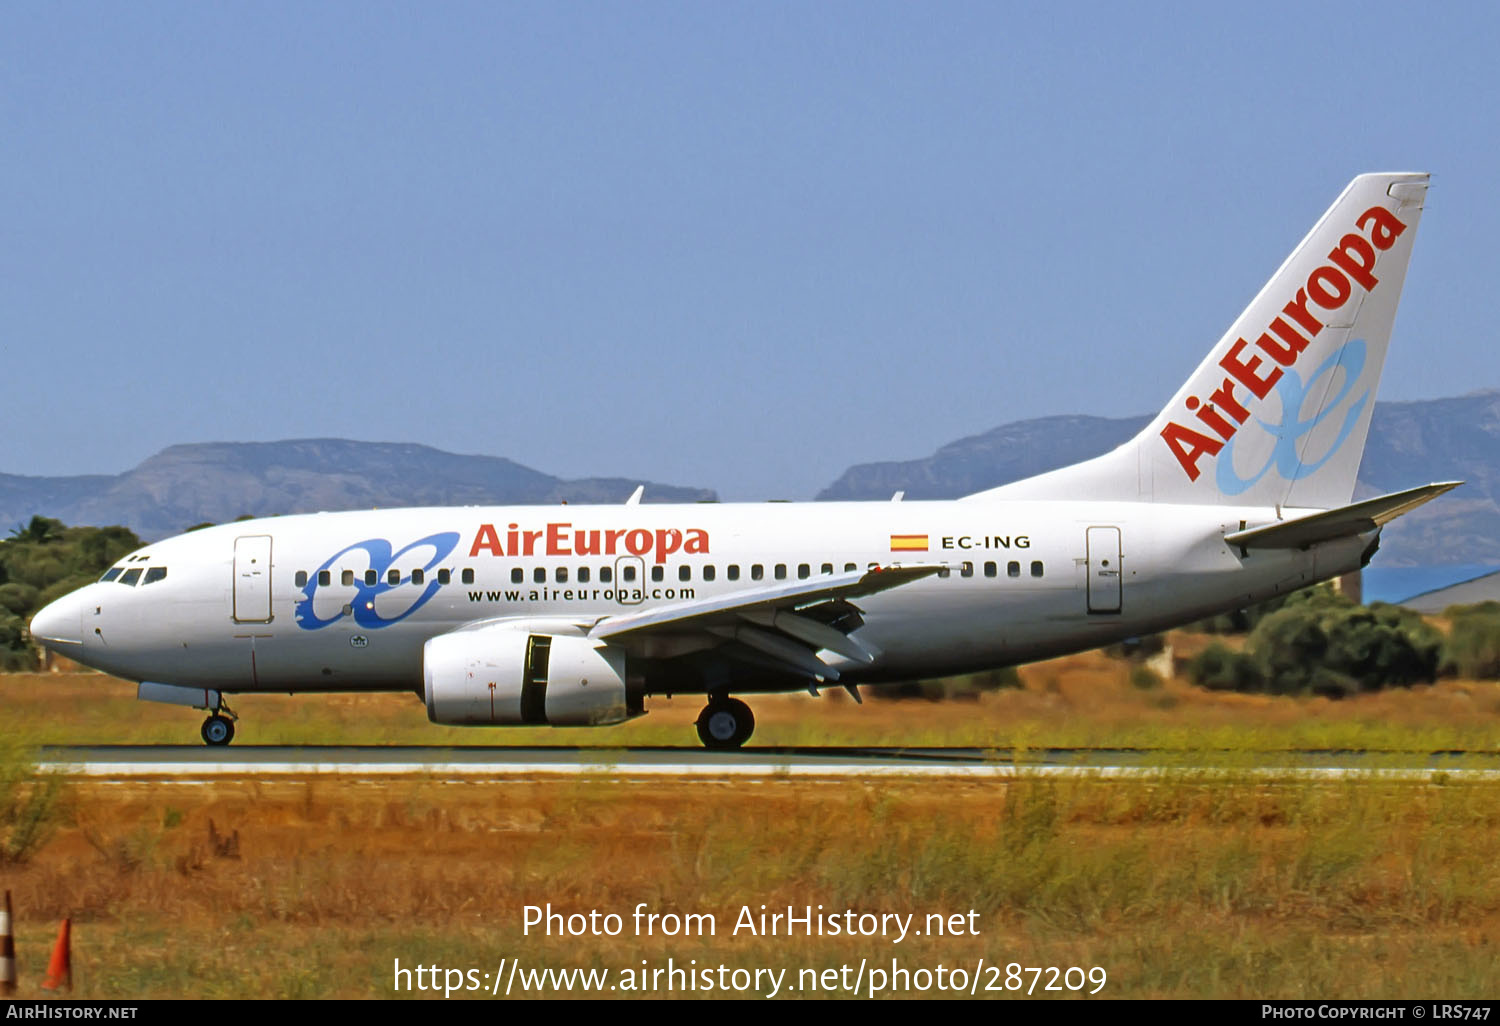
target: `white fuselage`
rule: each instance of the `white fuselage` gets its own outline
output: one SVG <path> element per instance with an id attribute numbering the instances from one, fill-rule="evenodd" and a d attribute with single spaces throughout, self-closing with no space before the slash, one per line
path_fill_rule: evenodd
<path id="1" fill-rule="evenodd" d="M 825 655 L 846 682 L 876 682 L 993 668 L 1090 648 L 1252 603 L 1359 567 L 1377 532 L 1292 550 L 1241 550 L 1225 543 L 1224 533 L 1277 520 L 1275 509 L 1078 501 L 969 501 L 432 508 L 285 516 L 212 527 L 147 546 L 118 564 L 113 579 L 89 585 L 49 607 L 33 627 L 53 649 L 123 678 L 235 692 L 422 690 L 424 643 L 475 621 L 565 621 L 587 627 L 607 617 L 876 565 L 946 563 L 948 571 L 857 600 L 864 623 L 851 635 L 879 656 L 869 665 Z M 640 643 L 646 693 L 711 689 L 658 670 L 699 645 L 667 634 Z M 773 674 L 735 690 L 783 690 L 804 685 Z"/>
<path id="2" fill-rule="evenodd" d="M 733 693 L 872 683 L 985 670 L 1086 649 L 1252 604 L 1361 567 L 1375 550 L 1381 525 L 1457 485 L 1441 481 L 1353 503 L 1357 474 L 1429 175 L 1397 172 L 1356 176 L 1154 419 L 1131 440 L 1096 458 L 949 502 L 649 505 L 598 506 L 433 508 L 288 516 L 222 525 L 157 543 L 126 558 L 98 582 L 45 606 L 32 620 L 31 634 L 52 650 L 141 683 L 140 697 L 212 709 L 201 731 L 206 744 L 227 744 L 234 734 L 222 703 L 223 692 L 409 690 L 423 694 L 433 723 L 606 725 L 641 714 L 646 694 L 701 692 L 709 699 L 695 726 L 705 746 L 735 748 L 751 736 L 754 714 Z"/>

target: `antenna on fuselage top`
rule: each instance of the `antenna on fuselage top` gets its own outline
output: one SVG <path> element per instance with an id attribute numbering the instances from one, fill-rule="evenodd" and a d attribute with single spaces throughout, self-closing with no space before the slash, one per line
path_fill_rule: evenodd
<path id="1" fill-rule="evenodd" d="M 634 506 L 640 504 L 641 499 L 644 491 L 644 485 L 638 485 L 634 491 L 624 504 L 627 506 Z"/>

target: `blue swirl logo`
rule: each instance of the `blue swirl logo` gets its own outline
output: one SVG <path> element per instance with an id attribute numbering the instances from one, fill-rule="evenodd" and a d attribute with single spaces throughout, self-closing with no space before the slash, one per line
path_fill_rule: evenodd
<path id="1" fill-rule="evenodd" d="M 1224 495 L 1238 495 L 1250 489 L 1273 467 L 1282 478 L 1290 482 L 1313 475 L 1333 457 L 1347 440 L 1370 398 L 1368 386 L 1350 405 L 1334 442 L 1322 459 L 1306 463 L 1298 449 L 1298 441 L 1336 413 L 1354 389 L 1362 375 L 1366 359 L 1366 342 L 1361 339 L 1352 339 L 1329 356 L 1312 374 L 1306 383 L 1292 373 L 1283 374 L 1276 386 L 1281 408 L 1281 422 L 1276 424 L 1256 417 L 1256 423 L 1274 439 L 1275 443 L 1264 465 L 1251 476 L 1242 479 L 1234 468 L 1234 443 L 1241 437 L 1238 433 L 1226 443 L 1216 462 L 1217 487 Z M 1305 399 L 1316 392 L 1316 386 L 1340 367 L 1345 371 L 1342 387 L 1322 403 L 1314 416 L 1304 420 L 1301 413 Z"/>
<path id="2" fill-rule="evenodd" d="M 460 538 L 459 532 L 440 532 L 415 541 L 394 552 L 388 540 L 376 538 L 355 543 L 334 554 L 311 575 L 295 608 L 295 619 L 303 630 L 319 630 L 350 616 L 362 628 L 379 629 L 402 621 L 426 604 L 443 585 L 430 572 L 454 550 Z M 330 617 L 319 617 L 315 610 L 319 577 L 348 555 L 361 551 L 368 557 L 367 570 L 374 571 L 374 584 L 361 573 L 354 577 L 355 594 Z M 420 568 L 425 579 L 422 590 L 411 595 L 408 603 L 393 610 L 391 599 L 384 603 L 386 616 L 376 610 L 377 601 L 382 595 L 404 588 L 412 590 L 411 570 L 393 582 L 387 572 L 406 555 L 425 548 L 432 554 Z"/>

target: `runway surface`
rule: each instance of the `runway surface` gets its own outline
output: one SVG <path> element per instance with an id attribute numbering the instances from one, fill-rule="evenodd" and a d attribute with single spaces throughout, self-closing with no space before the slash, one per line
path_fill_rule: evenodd
<path id="1" fill-rule="evenodd" d="M 498 779 L 589 775 L 622 779 L 681 778 L 703 779 L 752 778 L 944 777 L 1002 781 L 1027 776 L 1071 776 L 1134 779 L 1164 776 L 1256 776 L 1277 779 L 1391 779 L 1430 782 L 1457 779 L 1500 782 L 1500 752 L 1454 752 L 1412 753 L 1311 750 L 1261 752 L 1190 752 L 1138 749 L 795 748 L 757 747 L 719 753 L 693 747 L 523 747 L 335 746 L 281 747 L 247 745 L 216 748 L 201 746 L 107 746 L 43 748 L 40 760 L 43 768 L 90 778 L 200 780 L 231 777 L 334 776 L 370 778 L 417 775 L 456 779 Z"/>

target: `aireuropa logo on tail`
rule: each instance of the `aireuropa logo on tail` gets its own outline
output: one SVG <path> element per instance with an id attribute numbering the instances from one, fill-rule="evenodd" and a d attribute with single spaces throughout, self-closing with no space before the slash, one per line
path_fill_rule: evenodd
<path id="1" fill-rule="evenodd" d="M 1356 219 L 1357 232 L 1346 233 L 1281 310 L 1253 345 L 1239 337 L 1218 363 L 1227 376 L 1207 398 L 1190 394 L 1183 405 L 1210 434 L 1171 420 L 1160 435 L 1190 481 L 1198 480 L 1201 457 L 1218 458 L 1217 484 L 1225 494 L 1240 494 L 1274 466 L 1288 481 L 1314 472 L 1342 445 L 1368 398 L 1368 390 L 1353 403 L 1334 446 L 1315 465 L 1301 466 L 1294 443 L 1334 412 L 1352 389 L 1364 365 L 1365 341 L 1353 339 L 1316 369 L 1305 383 L 1294 372 L 1300 357 L 1325 326 L 1323 317 L 1345 306 L 1353 298 L 1355 284 L 1369 294 L 1380 284 L 1375 272 L 1378 253 L 1389 250 L 1408 226 L 1382 206 L 1373 206 Z M 1265 466 L 1246 480 L 1232 466 L 1233 443 L 1243 424 L 1275 388 L 1282 406 L 1280 425 L 1257 418 L 1256 423 L 1277 438 L 1275 450 Z M 1316 383 L 1342 365 L 1346 375 L 1342 390 L 1310 419 L 1302 419 L 1302 401 Z M 1236 392 L 1236 386 L 1250 393 L 1243 400 Z"/>
<path id="2" fill-rule="evenodd" d="M 1346 405 L 1361 379 L 1366 361 L 1366 342 L 1355 338 L 1329 356 L 1311 375 L 1305 385 L 1296 374 L 1283 375 L 1275 388 L 1281 404 L 1280 420 L 1276 424 L 1258 417 L 1255 423 L 1276 441 L 1264 464 L 1248 477 L 1242 477 L 1236 469 L 1233 454 L 1234 438 L 1225 443 L 1224 450 L 1216 464 L 1216 483 L 1222 495 L 1239 495 L 1250 489 L 1273 467 L 1283 479 L 1290 482 L 1309 476 L 1326 464 L 1342 447 L 1370 399 L 1371 389 L 1367 386 Z M 1326 420 L 1339 415 L 1343 417 L 1337 436 L 1322 458 L 1308 461 L 1298 447 L 1300 440 Z M 1302 416 L 1305 398 L 1319 394 L 1319 387 L 1341 368 L 1343 372 L 1342 385 L 1309 417 Z"/>

